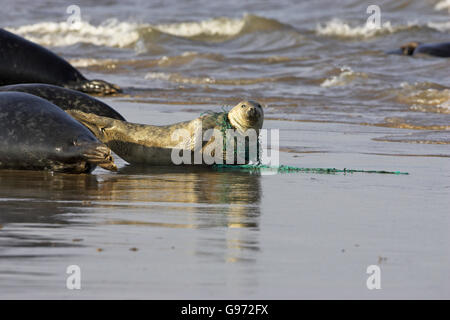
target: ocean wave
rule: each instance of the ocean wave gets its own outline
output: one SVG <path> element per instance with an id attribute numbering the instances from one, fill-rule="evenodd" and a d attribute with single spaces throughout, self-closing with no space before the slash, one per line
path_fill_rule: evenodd
<path id="1" fill-rule="evenodd" d="M 398 117 L 387 117 L 389 118 L 385 118 L 385 122 L 383 123 L 378 124 L 375 126 L 385 127 L 405 129 L 420 130 L 437 130 L 446 131 L 450 130 L 450 125 L 442 125 L 434 124 L 432 125 L 416 123 L 412 121 Z"/>
<path id="2" fill-rule="evenodd" d="M 97 26 L 91 25 L 89 22 L 81 21 L 75 24 L 70 24 L 66 22 L 42 22 L 30 25 L 21 26 L 16 28 L 5 28 L 16 34 L 23 36 L 29 40 L 45 46 L 67 46 L 79 43 L 87 43 L 99 46 L 120 47 L 120 48 L 129 46 L 134 43 L 139 39 L 139 25 L 135 23 L 121 22 L 115 19 L 110 19 Z"/>
<path id="3" fill-rule="evenodd" d="M 109 19 L 97 26 L 93 25 L 86 21 L 81 21 L 75 24 L 70 24 L 66 22 L 41 22 L 29 25 L 6 29 L 39 44 L 49 46 L 67 46 L 79 43 L 86 43 L 101 46 L 118 47 L 120 48 L 129 47 L 135 44 L 145 35 L 149 33 L 161 33 L 176 37 L 193 38 L 197 40 L 214 41 L 222 41 L 242 34 L 260 31 L 280 30 L 278 29 L 289 27 L 275 20 L 248 14 L 246 14 L 241 18 L 237 19 L 222 17 L 198 21 L 184 22 L 154 25 L 145 23 L 139 23 L 120 21 L 116 19 Z"/>
<path id="4" fill-rule="evenodd" d="M 447 21 L 443 22 L 431 22 L 427 23 L 427 25 L 429 28 L 434 29 L 441 32 L 446 32 L 450 30 L 450 21 Z"/>
<path id="5" fill-rule="evenodd" d="M 182 55 L 170 56 L 163 56 L 155 60 L 155 61 L 158 66 L 171 67 L 183 65 L 187 64 L 197 59 L 202 59 L 216 61 L 221 61 L 225 58 L 220 54 L 208 53 L 203 53 L 188 51 L 181 54 Z"/>
<path id="6" fill-rule="evenodd" d="M 85 58 L 78 58 L 76 59 L 71 59 L 68 61 L 72 64 L 71 65 L 78 68 L 79 67 L 85 68 L 93 66 L 97 66 L 114 65 L 119 62 L 119 60 L 113 59 L 105 59 Z"/>
<path id="7" fill-rule="evenodd" d="M 165 24 L 155 26 L 155 28 L 164 33 L 180 37 L 194 37 L 202 35 L 213 36 L 231 36 L 239 34 L 242 30 L 246 23 L 245 19 L 214 18 L 216 19 L 212 19 L 196 22 L 188 22 Z"/>
<path id="8" fill-rule="evenodd" d="M 442 113 L 443 114 L 450 114 L 450 101 L 447 101 L 443 103 L 442 104 L 429 106 L 430 105 L 411 105 L 410 110 L 422 112 Z"/>
<path id="9" fill-rule="evenodd" d="M 450 0 L 440 0 L 434 7 L 434 9 L 438 11 L 447 10 L 450 14 Z"/>
<path id="10" fill-rule="evenodd" d="M 341 20 L 337 19 L 333 19 L 333 20 L 326 22 L 325 25 L 318 24 L 316 28 L 316 33 L 319 35 L 331 36 L 335 36 L 347 38 L 370 38 L 378 35 L 385 34 L 393 33 L 399 30 L 407 28 L 404 26 L 392 26 L 390 22 L 388 21 L 382 24 L 380 28 L 375 28 L 370 25 L 366 24 L 361 26 L 356 26 L 352 27 L 347 23 Z"/>
<path id="11" fill-rule="evenodd" d="M 389 20 L 385 22 L 378 28 L 374 28 L 370 25 L 366 24 L 357 26 L 352 26 L 345 22 L 338 19 L 334 19 L 323 24 L 325 25 L 319 24 L 317 25 L 315 30 L 316 34 L 326 36 L 334 36 L 344 38 L 366 39 L 388 34 L 391 34 L 402 31 L 420 28 L 428 28 L 436 30 L 440 32 L 446 32 L 450 30 L 450 21 L 443 21 L 429 22 L 425 24 L 419 24 L 415 22 L 410 22 L 404 25 L 392 25 Z"/>
<path id="12" fill-rule="evenodd" d="M 214 18 L 201 21 L 195 21 L 156 25 L 151 27 L 163 33 L 179 37 L 190 38 L 209 38 L 209 40 L 215 40 L 213 38 L 228 38 L 247 33 L 262 31 L 273 31 L 283 29 L 289 27 L 289 26 L 279 22 L 276 20 L 249 14 L 245 14 L 242 18 L 232 19 L 234 18 L 222 17 Z"/>
<path id="13" fill-rule="evenodd" d="M 360 78 L 367 78 L 367 74 L 358 72 L 354 72 L 351 68 L 347 66 L 344 66 L 340 68 L 340 74 L 336 76 L 333 76 L 324 80 L 321 84 L 321 87 L 329 87 L 342 86 L 347 84 L 351 82 L 355 79 L 359 77 Z"/>
<path id="14" fill-rule="evenodd" d="M 450 112 L 450 89 L 438 87 L 433 87 L 433 84 L 427 83 L 418 83 L 412 84 L 406 83 L 402 83 L 396 99 L 398 102 L 411 105 L 409 110 L 424 112 L 442 113 L 449 114 Z"/>
<path id="15" fill-rule="evenodd" d="M 249 78 L 240 78 L 222 79 L 211 77 L 191 77 L 176 73 L 150 72 L 145 75 L 145 79 L 150 80 L 154 79 L 167 81 L 175 83 L 185 84 L 204 85 L 228 85 L 233 86 L 250 85 L 268 82 L 296 81 L 296 78 L 287 76 L 283 77 L 271 77 Z"/>

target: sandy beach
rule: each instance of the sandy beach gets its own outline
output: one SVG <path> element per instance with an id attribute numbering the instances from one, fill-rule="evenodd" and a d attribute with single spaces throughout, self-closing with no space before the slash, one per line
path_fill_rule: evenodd
<path id="1" fill-rule="evenodd" d="M 37 0 L 24 6 L 22 2 L 6 2 L 0 13 L 1 27 L 61 55 L 89 79 L 101 79 L 122 87 L 122 94 L 96 97 L 118 111 L 127 121 L 144 124 L 163 125 L 195 119 L 205 112 L 227 110 L 245 98 L 261 102 L 265 116 L 263 129 L 279 129 L 280 164 L 294 167 L 401 171 L 407 174 L 346 173 L 324 174 L 316 173 L 218 170 L 198 167 L 167 167 L 130 165 L 116 155 L 117 174 L 98 168 L 91 174 L 74 175 L 48 172 L 0 170 L 0 299 L 450 299 L 450 236 L 449 232 L 450 182 L 450 59 L 424 55 L 412 56 L 388 55 L 386 51 L 396 49 L 409 40 L 430 43 L 449 42 L 449 3 L 445 0 L 380 1 L 380 26 L 369 29 L 367 7 L 374 3 L 362 0 L 328 1 L 240 1 L 145 1 L 139 0 L 81 1 L 78 20 L 73 25 L 66 1 Z M 69 266 L 77 266 L 81 272 L 81 290 L 68 290 Z M 379 288 L 370 290 L 368 270 L 378 270 Z"/>
<path id="2" fill-rule="evenodd" d="M 374 299 L 409 298 L 448 298 L 450 284 L 446 275 L 449 266 L 448 197 L 450 176 L 448 154 L 442 146 L 373 141 L 385 135 L 404 134 L 406 130 L 350 125 L 286 121 L 266 121 L 266 128 L 280 128 L 282 134 L 280 158 L 283 164 L 307 167 L 333 167 L 407 171 L 410 175 L 293 173 L 269 175 L 221 172 L 210 170 L 132 167 L 119 162 L 120 170 L 116 175 L 99 168 L 91 175 L 68 175 L 33 172 L 0 172 L 1 225 L 1 298 L 86 299 L 97 298 L 178 299 L 267 299 L 353 298 Z M 142 113 L 140 104 L 116 103 L 117 110 L 132 121 L 138 118 L 148 123 L 182 120 L 193 115 L 181 112 L 155 111 Z M 80 265 L 82 272 L 82 290 L 66 290 L 67 266 Z M 379 265 L 381 270 L 381 290 L 367 290 L 368 265 Z"/>

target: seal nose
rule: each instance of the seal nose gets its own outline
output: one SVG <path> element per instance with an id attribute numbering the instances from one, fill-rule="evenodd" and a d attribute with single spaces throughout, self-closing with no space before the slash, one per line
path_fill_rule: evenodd
<path id="1" fill-rule="evenodd" d="M 252 107 L 253 108 L 249 108 L 248 112 L 247 110 L 247 115 L 252 118 L 254 118 L 255 117 L 257 113 L 256 109 Z"/>

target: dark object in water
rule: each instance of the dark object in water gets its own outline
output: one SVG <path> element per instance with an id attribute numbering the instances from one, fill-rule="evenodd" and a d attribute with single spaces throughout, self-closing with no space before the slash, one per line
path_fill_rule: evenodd
<path id="1" fill-rule="evenodd" d="M 423 44 L 419 42 L 410 42 L 403 45 L 398 49 L 386 52 L 389 54 L 393 54 L 408 55 L 410 56 L 418 54 L 425 54 L 438 57 L 450 57 L 450 42 L 441 43 Z"/>

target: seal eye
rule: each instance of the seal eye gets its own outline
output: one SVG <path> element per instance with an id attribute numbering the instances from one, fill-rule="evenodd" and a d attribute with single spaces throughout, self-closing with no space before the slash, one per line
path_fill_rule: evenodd
<path id="1" fill-rule="evenodd" d="M 244 103 L 242 106 L 241 104 L 241 108 L 245 108 L 246 106 Z"/>

